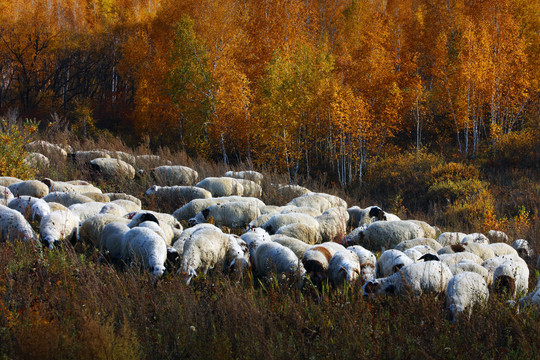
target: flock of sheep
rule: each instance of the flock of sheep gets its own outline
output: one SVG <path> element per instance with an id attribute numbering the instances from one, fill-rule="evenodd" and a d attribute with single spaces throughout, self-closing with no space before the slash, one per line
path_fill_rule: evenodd
<path id="1" fill-rule="evenodd" d="M 491 291 L 504 292 L 521 307 L 533 304 L 540 305 L 540 284 L 528 294 L 529 268 L 526 262 L 535 255 L 527 240 L 519 239 L 511 243 L 507 235 L 498 231 L 490 231 L 486 234 L 451 232 L 440 233 L 439 229 L 419 220 L 402 220 L 376 206 L 361 209 L 357 206 L 349 207 L 342 198 L 324 193 L 317 193 L 297 185 L 275 185 L 273 190 L 294 196 L 288 204 L 267 205 L 261 201 L 263 175 L 254 171 L 228 172 L 222 177 L 208 177 L 199 181 L 197 172 L 189 167 L 163 164 L 150 170 L 153 180 L 164 186 L 153 185 L 144 193 L 149 200 L 173 203 L 178 209 L 171 214 L 141 209 L 141 200 L 126 193 L 105 193 L 87 181 L 23 180 L 0 176 L 0 242 L 19 240 L 38 242 L 51 249 L 66 241 L 73 243 L 80 241 L 95 245 L 106 256 L 113 260 L 140 264 L 158 278 L 167 271 L 178 273 L 189 283 L 193 278 L 210 271 L 235 272 L 252 271 L 258 279 L 285 278 L 295 280 L 299 287 L 309 283 L 320 286 L 328 280 L 336 289 L 360 280 L 365 296 L 411 293 L 417 296 L 427 293 L 446 294 L 446 302 L 454 320 L 461 312 L 469 316 L 474 306 L 485 302 Z M 27 160 L 47 164 L 47 156 L 71 157 L 110 178 L 135 178 L 135 166 L 149 157 L 136 158 L 127 153 L 96 151 L 76 152 L 69 154 L 57 145 L 40 141 L 28 145 L 33 152 Z M 229 229 L 235 229 L 241 236 L 231 234 Z"/>

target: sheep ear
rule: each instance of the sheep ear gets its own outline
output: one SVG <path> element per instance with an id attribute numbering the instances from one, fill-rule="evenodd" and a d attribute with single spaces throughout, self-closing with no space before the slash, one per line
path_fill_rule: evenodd
<path id="1" fill-rule="evenodd" d="M 405 264 L 397 264 L 399 265 L 394 265 L 392 268 L 392 272 L 395 273 L 399 271 L 404 265 Z"/>
<path id="2" fill-rule="evenodd" d="M 390 294 L 395 294 L 395 292 L 396 290 L 394 285 L 390 285 L 388 286 L 384 289 L 385 291 L 385 293 Z"/>

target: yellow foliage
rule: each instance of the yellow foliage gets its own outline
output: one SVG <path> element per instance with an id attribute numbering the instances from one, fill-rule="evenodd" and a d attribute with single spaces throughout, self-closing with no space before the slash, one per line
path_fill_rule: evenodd
<path id="1" fill-rule="evenodd" d="M 29 121 L 25 122 L 21 130 L 17 124 L 7 124 L 5 120 L 0 120 L 0 176 L 10 176 L 25 179 L 33 178 L 37 170 L 31 167 L 24 160 L 28 154 L 23 147 L 32 141 L 32 137 L 37 131 L 38 123 Z"/>

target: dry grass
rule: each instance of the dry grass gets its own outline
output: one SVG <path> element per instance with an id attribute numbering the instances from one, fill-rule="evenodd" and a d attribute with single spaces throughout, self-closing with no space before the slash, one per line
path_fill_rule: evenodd
<path id="1" fill-rule="evenodd" d="M 492 297 L 485 307 L 476 309 L 471 319 L 462 319 L 451 325 L 442 299 L 430 297 L 363 299 L 359 283 L 340 292 L 324 287 L 321 291 L 274 283 L 263 287 L 248 274 L 239 279 L 214 273 L 187 286 L 181 276 L 170 272 L 158 281 L 136 267 L 121 270 L 103 261 L 96 250 L 80 245 L 52 251 L 37 249 L 22 243 L 7 243 L 0 246 L 0 358 L 20 359 L 47 358 L 78 359 L 93 358 L 200 359 L 300 359 L 445 358 L 452 359 L 537 358 L 540 345 L 540 310 L 533 309 L 517 314 L 508 306 L 503 298 Z M 425 155 L 415 166 L 407 168 L 408 158 L 387 160 L 404 171 L 396 174 L 382 166 L 379 174 L 371 173 L 368 185 L 349 189 L 328 188 L 322 179 L 300 179 L 300 184 L 314 191 L 323 191 L 342 197 L 352 206 L 382 205 L 401 216 L 420 219 L 439 226 L 444 231 L 478 232 L 481 223 L 470 219 L 446 219 L 447 205 L 425 199 L 432 174 L 428 170 L 445 162 L 440 157 Z M 476 176 L 489 183 L 488 189 L 494 198 L 494 215 L 512 238 L 525 237 L 540 251 L 537 239 L 540 233 L 538 177 L 532 170 L 514 171 L 510 169 L 496 170 L 479 166 Z M 171 212 L 161 204 L 148 203 L 142 194 L 153 182 L 147 175 L 132 181 L 110 182 L 99 178 L 83 168 L 69 164 L 39 170 L 39 175 L 59 180 L 90 179 L 105 191 L 122 191 L 142 198 L 146 208 Z M 108 137 L 81 143 L 66 132 L 46 135 L 48 140 L 78 149 L 102 148 L 142 154 L 157 153 L 147 144 L 141 144 L 133 150 L 117 139 Z M 186 157 L 185 153 L 172 153 L 166 149 L 157 149 L 160 156 L 177 164 L 190 166 L 199 172 L 199 178 L 224 175 L 225 171 L 250 168 L 241 164 L 232 170 L 224 165 Z M 291 199 L 274 191 L 272 184 L 288 184 L 288 177 L 263 169 L 265 176 L 263 202 L 283 205 Z M 535 284 L 539 274 L 532 270 L 531 289 Z M 405 195 L 417 196 L 415 201 L 406 200 Z"/>

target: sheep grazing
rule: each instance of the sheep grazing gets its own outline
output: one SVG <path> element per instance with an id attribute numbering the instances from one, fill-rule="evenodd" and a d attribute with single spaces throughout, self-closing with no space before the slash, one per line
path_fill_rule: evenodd
<path id="1" fill-rule="evenodd" d="M 49 188 L 49 192 L 74 192 L 82 194 L 87 193 L 97 193 L 101 194 L 102 193 L 100 189 L 87 182 L 83 182 L 79 180 L 78 183 L 57 181 L 47 178 L 40 180 Z"/>
<path id="2" fill-rule="evenodd" d="M 167 259 L 167 247 L 162 237 L 152 230 L 144 227 L 136 227 L 131 229 L 124 234 L 124 259 L 125 259 L 131 262 L 139 261 L 142 263 L 143 267 L 151 271 L 152 275 L 159 277 L 165 273 L 165 263 Z"/>
<path id="3" fill-rule="evenodd" d="M 104 204 L 99 213 L 100 214 L 109 214 L 116 215 L 121 217 L 125 215 L 129 212 L 126 208 L 122 206 L 117 203 L 111 202 L 109 202 Z"/>
<path id="4" fill-rule="evenodd" d="M 12 193 L 15 197 L 20 196 L 30 196 L 38 198 L 43 198 L 49 194 L 49 188 L 43 183 L 37 180 L 28 180 L 9 185 L 8 187 Z"/>
<path id="5" fill-rule="evenodd" d="M 466 234 L 458 232 L 443 232 L 445 233 L 441 233 L 437 239 L 437 243 L 438 241 L 443 247 L 451 245 L 459 244 L 466 235 Z"/>
<path id="6" fill-rule="evenodd" d="M 300 261 L 299 260 L 292 250 L 276 242 L 271 241 L 269 242 L 264 242 L 257 247 L 254 254 L 254 265 L 256 273 L 259 278 L 266 279 L 270 278 L 274 275 L 294 275 L 296 274 L 302 276 L 305 272 Z"/>
<path id="7" fill-rule="evenodd" d="M 276 195 L 278 198 L 282 198 L 291 199 L 299 197 L 303 195 L 311 193 L 312 192 L 308 189 L 299 185 L 280 185 L 282 184 L 278 185 L 277 184 Z"/>
<path id="8" fill-rule="evenodd" d="M 329 199 L 321 194 L 317 193 L 309 193 L 293 199 L 286 205 L 293 205 L 299 207 L 311 207 L 322 213 L 327 210 L 333 207 Z"/>
<path id="9" fill-rule="evenodd" d="M 518 252 L 511 246 L 505 243 L 500 242 L 496 242 L 488 245 L 489 248 L 494 251 L 494 256 L 507 255 L 518 255 Z"/>
<path id="10" fill-rule="evenodd" d="M 221 230 L 212 224 L 202 223 L 204 224 L 198 224 L 190 228 L 183 230 L 180 235 L 174 242 L 172 246 L 177 252 L 180 257 L 182 256 L 185 241 L 196 231 L 199 229 L 204 228 L 210 228 L 215 230 L 216 231 L 221 231 Z"/>
<path id="11" fill-rule="evenodd" d="M 87 203 L 93 202 L 93 200 L 86 196 L 79 193 L 73 192 L 50 192 L 47 196 L 43 197 L 43 201 L 44 200 L 48 202 L 53 202 L 61 204 L 68 207 L 74 204 L 78 204 Z"/>
<path id="12" fill-rule="evenodd" d="M 406 220 L 420 226 L 423 231 L 424 234 L 423 237 L 426 238 L 436 239 L 437 230 L 426 222 L 418 220 Z"/>
<path id="13" fill-rule="evenodd" d="M 312 246 L 298 239 L 292 237 L 281 235 L 272 235 L 271 237 L 272 241 L 276 242 L 291 249 L 300 260 L 306 251 Z"/>
<path id="14" fill-rule="evenodd" d="M 246 170 L 244 171 L 227 171 L 224 176 L 226 177 L 230 177 L 238 179 L 245 179 L 253 181 L 259 185 L 261 185 L 262 181 L 264 177 L 262 174 L 256 171 L 250 170 Z"/>
<path id="15" fill-rule="evenodd" d="M 506 292 L 511 298 L 515 298 L 517 294 L 523 294 L 528 292 L 529 269 L 526 262 L 518 256 L 514 255 L 501 255 L 487 260 L 482 263 L 482 266 L 486 268 L 493 277 L 492 283 L 495 291 L 499 293 L 503 293 Z"/>
<path id="16" fill-rule="evenodd" d="M 489 230 L 486 235 L 486 236 L 492 244 L 493 243 L 508 243 L 510 240 L 507 234 L 502 231 L 493 230 Z"/>
<path id="17" fill-rule="evenodd" d="M 343 246 L 337 243 L 330 242 L 326 242 L 311 247 L 306 251 L 301 259 L 307 274 L 315 285 L 320 286 L 327 278 L 327 273 L 329 262 L 333 256 L 337 251 L 346 249 Z"/>
<path id="18" fill-rule="evenodd" d="M 436 252 L 442 248 L 442 246 L 435 240 L 431 238 L 415 238 L 417 239 L 406 240 L 398 244 L 394 247 L 394 249 L 402 251 L 421 245 L 423 245 L 427 246 L 432 250 L 430 251 Z"/>
<path id="19" fill-rule="evenodd" d="M 401 251 L 393 249 L 391 249 L 383 252 L 380 257 L 376 263 L 375 268 L 375 274 L 377 278 L 387 277 L 398 271 L 405 266 L 412 264 L 414 261 Z"/>
<path id="20" fill-rule="evenodd" d="M 214 204 L 232 202 L 239 201 L 251 203 L 258 207 L 265 206 L 265 204 L 260 200 L 256 198 L 249 197 L 231 196 L 224 197 L 205 199 L 195 199 L 178 209 L 171 215 L 179 221 L 184 220 L 188 220 L 196 216 L 198 213 Z"/>
<path id="21" fill-rule="evenodd" d="M 164 186 L 152 185 L 144 194 L 149 197 L 150 200 L 156 203 L 166 203 L 176 208 L 184 205 L 194 199 L 208 199 L 212 197 L 212 194 L 207 190 L 199 187 L 191 186 Z"/>
<path id="22" fill-rule="evenodd" d="M 483 277 L 487 285 L 491 287 L 492 281 L 492 276 L 486 268 L 476 263 L 469 260 L 463 260 L 458 263 L 454 264 L 449 267 L 453 275 L 456 275 L 465 272 L 473 272 L 477 273 Z"/>
<path id="23" fill-rule="evenodd" d="M 123 259 L 125 255 L 124 252 L 126 248 L 124 241 L 125 241 L 125 235 L 130 229 L 125 222 L 110 222 L 104 226 L 102 230 L 99 235 L 99 250 L 105 254 L 108 254 L 112 259 L 119 260 Z"/>
<path id="24" fill-rule="evenodd" d="M 167 165 L 156 167 L 150 170 L 150 173 L 153 178 L 158 184 L 166 186 L 189 186 L 195 183 L 198 179 L 198 173 L 191 168 L 184 166 L 176 165 L 174 166 Z"/>
<path id="25" fill-rule="evenodd" d="M 66 151 L 61 147 L 59 145 L 50 143 L 46 141 L 41 140 L 37 140 L 29 143 L 24 146 L 25 150 L 29 152 L 33 152 L 42 154 L 49 158 L 53 158 L 54 160 L 58 160 L 65 161 L 68 155 Z"/>
<path id="26" fill-rule="evenodd" d="M 180 235 L 183 229 L 180 223 L 169 214 L 162 213 L 151 211 L 146 210 L 134 213 L 129 213 L 125 216 L 132 221 L 127 225 L 131 228 L 136 226 L 145 221 L 152 221 L 157 223 L 161 228 L 165 234 L 167 240 L 166 241 L 167 245 L 171 245 Z"/>
<path id="27" fill-rule="evenodd" d="M 458 316 L 463 313 L 470 317 L 475 305 L 486 303 L 489 297 L 489 293 L 488 286 L 485 280 L 480 274 L 473 272 L 462 272 L 452 277 L 448 283 L 446 295 L 446 304 L 452 315 L 452 322 L 455 322 Z"/>
<path id="28" fill-rule="evenodd" d="M 187 277 L 187 284 L 194 277 L 201 273 L 206 274 L 211 269 L 218 267 L 225 268 L 226 258 L 230 243 L 230 238 L 218 229 L 203 227 L 193 232 L 186 240 L 184 244 L 181 270 Z"/>
<path id="29" fill-rule="evenodd" d="M 41 240 L 44 244 L 46 246 L 52 249 L 62 241 L 67 240 L 73 245 L 75 244 L 78 238 L 79 222 L 80 224 L 79 218 L 69 211 L 60 210 L 58 211 L 54 211 L 43 217 L 40 223 L 40 234 Z"/>
<path id="30" fill-rule="evenodd" d="M 423 231 L 421 227 L 414 223 L 407 221 L 378 221 L 369 225 L 366 229 L 359 232 L 358 241 L 357 245 L 361 245 L 373 251 L 377 251 L 386 248 L 392 248 L 403 241 L 423 237 Z"/>
<path id="31" fill-rule="evenodd" d="M 526 260 L 531 260 L 534 255 L 534 250 L 530 245 L 528 241 L 524 239 L 516 239 L 511 245 L 517 252 L 520 257 Z"/>
<path id="32" fill-rule="evenodd" d="M 110 201 L 121 200 L 127 200 L 132 202 L 136 204 L 137 205 L 139 210 L 140 210 L 142 205 L 141 200 L 134 196 L 129 194 L 121 193 L 105 193 L 104 195 L 108 196 L 110 199 Z"/>
<path id="33" fill-rule="evenodd" d="M 43 217 L 51 212 L 50 206 L 47 202 L 42 199 L 29 196 L 21 196 L 11 200 L 8 205 L 8 207 L 17 211 L 21 213 L 30 222 L 35 222 L 39 223 Z"/>
<path id="34" fill-rule="evenodd" d="M 380 207 L 376 206 L 370 206 L 364 209 L 362 209 L 357 206 L 354 206 L 348 209 L 351 219 L 350 224 L 352 227 L 356 228 L 363 225 L 368 225 L 375 221 L 384 220 L 385 213 Z"/>
<path id="35" fill-rule="evenodd" d="M 232 228 L 244 227 L 259 216 L 260 214 L 259 208 L 250 203 L 242 202 L 228 202 L 230 203 L 219 204 L 215 204 L 203 210 L 190 220 L 189 224 L 195 224 L 204 222 L 208 222 L 211 218 L 216 226 L 226 226 Z"/>
<path id="36" fill-rule="evenodd" d="M 83 222 L 87 219 L 95 215 L 99 214 L 101 210 L 105 204 L 100 202 L 89 202 L 91 203 L 75 204 L 68 207 L 69 210 L 78 217 L 81 222 Z"/>
<path id="37" fill-rule="evenodd" d="M 23 161 L 24 163 L 33 168 L 45 168 L 49 166 L 50 162 L 50 160 L 44 155 L 40 153 L 34 152 L 32 152 L 27 155 Z"/>
<path id="38" fill-rule="evenodd" d="M 331 259 L 328 266 L 328 276 L 334 287 L 340 287 L 346 282 L 350 284 L 356 280 L 361 276 L 361 265 L 358 257 L 355 252 L 345 249 L 336 252 Z"/>
<path id="39" fill-rule="evenodd" d="M 3 205 L 0 205 L 0 242 L 15 241 L 15 240 L 30 241 L 35 241 L 36 237 L 31 226 L 21 213 L 15 210 L 9 208 Z"/>
<path id="40" fill-rule="evenodd" d="M 242 196 L 244 192 L 243 186 L 237 179 L 225 177 L 207 177 L 195 185 L 195 186 L 203 188 L 211 192 L 213 197 L 220 197 L 237 195 L 238 196 Z"/>
<path id="41" fill-rule="evenodd" d="M 374 278 L 375 276 L 376 258 L 374 254 L 370 251 L 358 245 L 354 245 L 347 248 L 347 249 L 352 251 L 356 254 L 359 259 L 361 271 L 361 275 L 364 281 L 367 281 Z"/>
<path id="42" fill-rule="evenodd" d="M 126 179 L 130 180 L 135 178 L 135 171 L 134 167 L 127 163 L 121 160 L 112 158 L 96 158 L 90 161 L 91 168 L 102 176 L 106 178 L 122 179 Z"/>
<path id="43" fill-rule="evenodd" d="M 483 262 L 482 258 L 481 258 L 477 255 L 469 252 L 463 251 L 465 252 L 461 252 L 446 254 L 438 254 L 438 256 L 439 260 L 449 266 L 456 264 L 464 260 L 468 260 L 478 264 L 482 264 Z"/>
<path id="44" fill-rule="evenodd" d="M 7 187 L 8 187 L 13 184 L 18 183 L 23 181 L 23 180 L 13 177 L 0 176 L 0 186 Z"/>
<path id="45" fill-rule="evenodd" d="M 85 165 L 93 160 L 97 158 L 110 158 L 110 156 L 106 151 L 98 150 L 92 150 L 88 151 L 77 151 L 73 153 L 68 154 L 68 157 L 74 162 L 83 165 Z"/>
<path id="46" fill-rule="evenodd" d="M 251 197 L 255 197 L 260 198 L 262 195 L 262 188 L 260 185 L 253 181 L 246 179 L 234 179 L 236 180 L 241 184 L 243 188 L 243 192 L 242 196 Z"/>
<path id="47" fill-rule="evenodd" d="M 345 238 L 346 234 L 347 223 L 349 219 L 349 215 L 345 207 L 334 207 L 325 211 L 322 215 L 315 217 L 315 220 L 318 221 L 322 240 L 323 242 L 332 241 L 336 242 L 343 243 Z"/>
<path id="48" fill-rule="evenodd" d="M 376 296 L 385 294 L 389 295 L 394 294 L 405 294 L 411 291 L 413 295 L 418 296 L 428 293 L 437 295 L 445 292 L 447 288 L 448 283 L 453 276 L 447 265 L 439 261 L 430 261 L 411 264 L 401 268 L 399 272 L 385 278 L 376 279 L 366 282 L 363 287 L 364 296 Z"/>
<path id="49" fill-rule="evenodd" d="M 115 222 L 125 224 L 127 227 L 128 220 L 117 215 L 109 214 L 97 214 L 90 217 L 83 221 L 80 227 L 79 232 L 79 241 L 87 243 L 92 244 L 97 247 L 99 246 L 101 232 L 103 231 L 104 227 L 110 223 Z"/>
<path id="50" fill-rule="evenodd" d="M 314 218 L 308 215 L 300 213 L 289 213 L 287 214 L 277 214 L 273 215 L 270 219 L 261 226 L 264 229 L 271 235 L 275 234 L 281 227 L 291 224 L 298 223 L 302 223 L 319 231 L 319 222 Z"/>
<path id="51" fill-rule="evenodd" d="M 305 243 L 311 245 L 317 244 L 322 242 L 322 237 L 320 231 L 316 228 L 311 227 L 303 223 L 295 223 L 287 225 L 281 227 L 276 231 L 275 235 L 282 235 L 294 238 L 300 240 Z"/>
<path id="52" fill-rule="evenodd" d="M 251 263 L 254 264 L 254 253 L 257 247 L 262 243 L 268 241 L 272 241 L 271 236 L 263 229 L 259 227 L 255 227 L 257 228 L 252 228 L 242 235 L 241 234 L 241 239 L 245 241 L 246 245 L 248 246 L 248 250 L 250 255 Z"/>
<path id="53" fill-rule="evenodd" d="M 465 236 L 461 241 L 461 243 L 477 243 L 486 244 L 486 245 L 490 243 L 489 239 L 484 235 L 480 233 L 473 233 Z"/>

